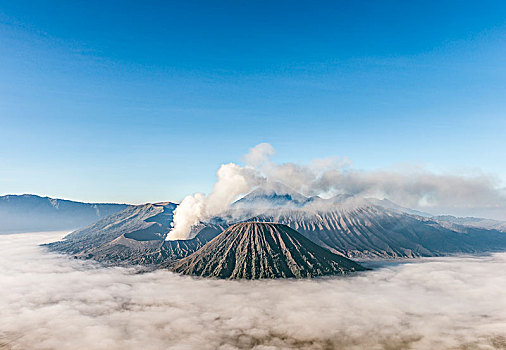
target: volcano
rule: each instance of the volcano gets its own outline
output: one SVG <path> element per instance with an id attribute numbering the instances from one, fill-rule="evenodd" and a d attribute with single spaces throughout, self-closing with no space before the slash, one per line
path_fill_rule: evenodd
<path id="1" fill-rule="evenodd" d="M 182 274 L 229 279 L 299 278 L 307 278 L 320 276 L 339 275 L 366 270 L 362 266 L 351 260 L 333 253 L 326 249 L 319 246 L 288 226 L 281 224 L 261 222 L 248 222 L 233 225 L 209 242 L 198 251 L 176 262 L 167 265 L 171 270 Z"/>
<path id="2" fill-rule="evenodd" d="M 263 189 L 257 189 L 234 203 L 230 208 L 217 216 L 201 222 L 192 228 L 191 239 L 181 240 L 165 240 L 172 227 L 174 211 L 178 204 L 168 202 L 129 206 L 123 210 L 108 216 L 87 227 L 73 232 L 60 241 L 45 245 L 51 250 L 72 255 L 77 258 L 93 259 L 108 264 L 133 264 L 165 266 L 196 252 L 230 226 L 240 222 L 269 222 L 287 225 L 317 245 L 335 254 L 351 259 L 391 259 L 424 257 L 504 251 L 506 247 L 506 223 L 478 218 L 459 218 L 447 216 L 433 217 L 429 214 L 402 207 L 389 201 L 355 197 L 343 194 L 331 198 L 307 197 L 280 184 Z"/>

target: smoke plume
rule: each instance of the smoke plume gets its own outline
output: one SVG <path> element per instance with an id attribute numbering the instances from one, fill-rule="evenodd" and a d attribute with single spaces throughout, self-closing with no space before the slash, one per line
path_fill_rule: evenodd
<path id="1" fill-rule="evenodd" d="M 338 349 L 347 350 L 370 349 L 384 350 L 407 349 L 504 349 L 506 345 L 506 299 L 503 294 L 506 289 L 506 253 L 477 257 L 460 257 L 414 260 L 407 264 L 389 265 L 354 276 L 313 280 L 229 281 L 198 279 L 181 276 L 162 270 L 142 274 L 134 268 L 104 268 L 90 261 L 82 261 L 46 252 L 36 244 L 57 239 L 62 235 L 23 234 L 19 235 L 0 235 L 0 349 L 18 350 L 73 349 L 99 350 L 162 349 L 257 349 Z"/>
<path id="2" fill-rule="evenodd" d="M 202 220 L 209 218 L 222 212 L 228 208 L 233 201 L 237 199 L 239 195 L 249 192 L 252 188 L 261 184 L 263 180 L 252 167 L 242 167 L 233 163 L 221 165 L 217 173 L 218 179 L 211 192 L 208 196 L 198 193 L 185 197 L 181 204 L 176 208 L 173 221 L 174 227 L 166 238 L 169 240 L 193 238 L 189 234 L 192 226 L 197 224 Z"/>
<path id="3" fill-rule="evenodd" d="M 363 171 L 351 168 L 351 162 L 345 158 L 318 159 L 308 164 L 285 163 L 281 164 L 274 163 L 270 158 L 274 153 L 274 149 L 270 144 L 262 143 L 252 148 L 248 154 L 244 156 L 245 166 L 238 165 L 233 163 L 222 165 L 217 174 L 218 179 L 211 193 L 207 196 L 198 193 L 185 198 L 175 212 L 174 227 L 167 239 L 190 239 L 191 226 L 220 213 L 229 208 L 230 204 L 240 196 L 259 186 L 269 187 L 273 184 L 281 183 L 294 191 L 307 196 L 331 196 L 344 194 L 359 197 L 370 197 L 380 199 L 388 199 L 402 206 L 435 214 L 448 214 L 468 216 L 482 216 L 506 221 L 506 191 L 498 178 L 484 175 L 465 176 L 452 174 L 436 174 L 423 169 Z"/>

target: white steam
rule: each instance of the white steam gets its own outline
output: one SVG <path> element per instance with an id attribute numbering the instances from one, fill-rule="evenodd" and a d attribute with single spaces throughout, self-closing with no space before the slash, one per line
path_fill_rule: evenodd
<path id="1" fill-rule="evenodd" d="M 349 160 L 336 158 L 318 159 L 306 165 L 291 163 L 276 164 L 269 159 L 275 152 L 270 144 L 263 143 L 256 146 L 244 157 L 245 167 L 233 163 L 222 165 L 217 174 L 218 179 L 211 193 L 207 196 L 198 193 L 185 198 L 175 212 L 173 229 L 166 239 L 185 239 L 192 238 L 190 234 L 193 225 L 225 211 L 235 199 L 258 186 L 269 186 L 277 183 L 281 183 L 296 191 L 308 196 L 329 196 L 344 194 L 360 197 L 386 198 L 402 206 L 425 211 L 435 214 L 448 214 L 470 216 L 483 216 L 506 221 L 506 191 L 497 178 L 483 175 L 465 176 L 450 174 L 437 174 L 421 169 L 413 169 L 401 171 L 388 170 L 362 171 L 351 168 Z"/>
<path id="2" fill-rule="evenodd" d="M 190 233 L 191 227 L 197 224 L 202 220 L 212 217 L 226 210 L 235 199 L 239 196 L 248 192 L 254 187 L 259 185 L 264 181 L 262 177 L 258 176 L 253 168 L 243 167 L 233 163 L 221 165 L 217 173 L 218 180 L 214 186 L 212 191 L 207 197 L 200 193 L 185 197 L 181 204 L 176 208 L 173 221 L 174 227 L 167 236 L 167 240 L 186 239 L 191 238 Z"/>
<path id="3" fill-rule="evenodd" d="M 296 281 L 288 280 L 266 281 L 228 281 L 196 279 L 161 270 L 150 273 L 140 273 L 132 268 L 103 268 L 90 261 L 83 261 L 44 252 L 37 244 L 42 241 L 62 237 L 24 234 L 20 235 L 0 235 L 0 349 L 16 350 L 21 349 L 151 350 L 164 349 L 254 349 L 258 350 L 295 349 L 389 350 L 402 349 L 504 349 L 506 345 L 506 274 L 506 253 L 491 256 L 430 259 L 383 267 L 351 277 Z"/>

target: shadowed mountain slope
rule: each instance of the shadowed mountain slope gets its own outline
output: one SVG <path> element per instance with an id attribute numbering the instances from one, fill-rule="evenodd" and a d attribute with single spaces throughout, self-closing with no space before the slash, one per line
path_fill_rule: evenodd
<path id="1" fill-rule="evenodd" d="M 331 275 L 340 275 L 356 271 L 365 270 L 362 266 L 350 260 L 332 253 L 312 242 L 294 230 L 284 225 L 272 223 L 249 222 L 236 224 L 230 227 L 199 250 L 191 255 L 173 264 L 171 270 L 184 274 L 211 277 L 235 279 L 292 278 L 302 278 Z"/>

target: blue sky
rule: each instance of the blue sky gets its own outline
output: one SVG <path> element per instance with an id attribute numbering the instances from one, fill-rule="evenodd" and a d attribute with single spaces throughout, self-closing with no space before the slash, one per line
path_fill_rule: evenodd
<path id="1" fill-rule="evenodd" d="M 224 162 L 239 161 L 252 145 L 269 141 L 276 149 L 275 161 L 308 162 L 312 159 L 339 155 L 350 158 L 357 169 L 379 169 L 405 164 L 423 166 L 438 172 L 474 173 L 481 172 L 506 179 L 506 3 L 502 1 L 277 1 L 18 1 L 2 2 L 0 8 L 0 193 L 34 193 L 79 200 L 134 202 L 179 200 L 188 193 L 210 190 L 218 165 Z"/>

